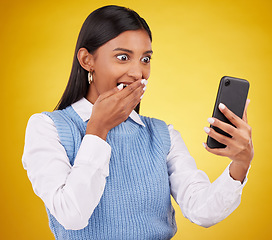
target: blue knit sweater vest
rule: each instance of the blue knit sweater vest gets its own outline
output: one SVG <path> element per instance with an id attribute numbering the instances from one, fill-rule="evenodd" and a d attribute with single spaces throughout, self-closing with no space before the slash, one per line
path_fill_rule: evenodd
<path id="1" fill-rule="evenodd" d="M 166 158 L 170 148 L 170 138 L 168 128 L 164 122 L 157 119 L 140 116 L 146 127 L 141 126 L 129 118 L 124 122 L 112 129 L 107 136 L 107 141 L 112 148 L 109 169 L 109 175 L 106 179 L 105 189 L 100 201 L 90 218 L 88 226 L 80 230 L 65 230 L 64 228 L 47 209 L 50 227 L 56 238 L 62 240 L 86 240 L 92 239 L 96 240 L 100 239 L 107 240 L 113 239 L 118 240 L 137 239 L 141 240 L 148 239 L 169 239 L 173 237 L 176 232 L 175 212 L 171 204 L 169 180 L 166 162 Z M 73 166 L 75 157 L 78 151 L 83 137 L 84 137 L 87 124 L 78 115 L 71 106 L 63 110 L 58 110 L 51 113 L 45 112 L 48 116 L 52 118 L 57 129 L 60 140 L 66 151 L 71 164 Z"/>

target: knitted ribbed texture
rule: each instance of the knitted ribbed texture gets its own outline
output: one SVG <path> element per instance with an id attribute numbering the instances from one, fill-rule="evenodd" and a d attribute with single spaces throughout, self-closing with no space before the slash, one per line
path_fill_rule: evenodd
<path id="1" fill-rule="evenodd" d="M 124 122 L 112 129 L 107 136 L 107 141 L 112 148 L 109 169 L 109 175 L 106 180 L 106 184 L 104 192 L 98 205 L 89 220 L 89 225 L 81 230 L 65 230 L 50 213 L 47 209 L 51 229 L 57 239 L 64 239 L 82 240 L 89 239 L 114 239 L 118 240 L 125 239 L 170 239 L 176 232 L 176 224 L 170 198 L 170 191 L 166 160 L 167 155 L 171 145 L 169 133 L 167 126 L 164 122 L 156 119 L 140 116 L 146 127 L 141 126 L 129 118 Z M 76 155 L 79 148 L 86 129 L 87 122 L 83 122 L 71 106 L 67 108 L 49 113 L 44 113 L 52 118 L 56 126 L 61 142 L 64 146 L 72 166 Z"/>

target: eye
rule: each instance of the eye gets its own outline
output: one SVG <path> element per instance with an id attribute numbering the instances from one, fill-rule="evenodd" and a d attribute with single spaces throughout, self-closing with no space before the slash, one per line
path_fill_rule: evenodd
<path id="1" fill-rule="evenodd" d="M 142 59 L 141 61 L 145 63 L 149 63 L 151 59 L 151 57 L 149 56 L 147 56 L 143 58 Z"/>
<path id="2" fill-rule="evenodd" d="M 127 61 L 128 60 L 128 56 L 125 54 L 121 54 L 123 55 L 118 55 L 116 56 L 118 60 L 119 59 L 121 61 Z"/>

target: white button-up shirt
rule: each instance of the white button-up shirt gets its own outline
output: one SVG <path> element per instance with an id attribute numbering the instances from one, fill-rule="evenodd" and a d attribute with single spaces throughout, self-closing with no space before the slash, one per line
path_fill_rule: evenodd
<path id="1" fill-rule="evenodd" d="M 89 218 L 98 204 L 105 188 L 106 178 L 109 174 L 109 165 L 111 154 L 111 147 L 108 143 L 97 136 L 88 134 L 84 136 L 73 166 L 71 166 L 65 150 L 60 141 L 55 125 L 51 118 L 44 114 L 34 114 L 29 120 L 26 130 L 24 153 L 22 158 L 23 166 L 27 171 L 28 176 L 31 182 L 35 193 L 41 198 L 52 215 L 67 229 L 78 230 L 87 226 Z M 206 174 L 202 171 L 197 169 L 195 161 L 189 153 L 179 132 L 174 129 L 172 125 L 168 125 L 171 141 L 171 147 L 166 161 L 167 163 L 171 192 L 173 197 L 180 207 L 184 216 L 196 224 L 206 227 L 213 225 L 222 220 L 235 210 L 240 203 L 242 190 L 248 178 L 244 180 L 243 184 L 231 178 L 229 174 L 229 165 L 225 170 L 212 184 Z M 71 105 L 84 122 L 90 119 L 93 105 L 87 99 L 84 98 Z M 138 114 L 133 110 L 129 117 L 137 123 L 144 126 Z"/>

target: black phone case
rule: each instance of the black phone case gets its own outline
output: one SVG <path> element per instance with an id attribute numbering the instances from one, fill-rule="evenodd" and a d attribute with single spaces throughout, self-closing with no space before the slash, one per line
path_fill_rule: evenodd
<path id="1" fill-rule="evenodd" d="M 225 76 L 221 79 L 220 83 L 213 112 L 213 117 L 230 124 L 233 125 L 221 112 L 218 107 L 219 104 L 222 103 L 226 105 L 231 111 L 241 118 L 242 118 L 248 93 L 249 87 L 249 83 L 247 80 L 231 77 Z M 208 136 L 207 141 L 207 145 L 211 148 L 225 148 L 226 146 L 220 143 L 214 139 Z M 211 125 L 210 127 L 219 133 L 229 137 L 231 137 L 230 135 L 218 128 Z"/>

